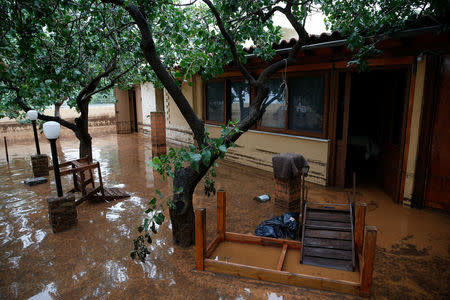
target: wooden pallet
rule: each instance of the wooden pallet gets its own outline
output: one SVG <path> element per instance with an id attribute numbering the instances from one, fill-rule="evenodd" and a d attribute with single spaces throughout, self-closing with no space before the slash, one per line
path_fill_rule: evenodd
<path id="1" fill-rule="evenodd" d="M 97 193 L 91 196 L 90 200 L 97 201 L 109 201 L 121 199 L 130 197 L 130 194 L 124 190 L 120 188 L 104 188 L 104 196 L 99 193 Z"/>
<path id="2" fill-rule="evenodd" d="M 305 204 L 302 228 L 302 246 L 301 263 L 305 264 L 342 270 L 353 271 L 355 264 L 354 258 L 353 225 L 352 219 L 351 204 L 346 205 L 342 207 L 324 206 L 311 205 Z"/>

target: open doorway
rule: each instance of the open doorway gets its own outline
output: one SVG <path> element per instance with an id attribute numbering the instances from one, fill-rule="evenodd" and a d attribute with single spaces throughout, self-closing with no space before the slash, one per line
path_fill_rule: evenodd
<path id="1" fill-rule="evenodd" d="M 376 185 L 385 191 L 395 202 L 399 201 L 399 194 L 401 179 L 401 165 L 403 157 L 404 118 L 407 93 L 407 82 L 408 70 L 402 69 L 390 69 L 388 70 L 375 70 L 363 73 L 352 73 L 351 80 L 350 98 L 348 112 L 348 132 L 345 171 L 345 185 L 350 185 L 352 181 L 352 174 L 356 171 L 358 183 Z"/>

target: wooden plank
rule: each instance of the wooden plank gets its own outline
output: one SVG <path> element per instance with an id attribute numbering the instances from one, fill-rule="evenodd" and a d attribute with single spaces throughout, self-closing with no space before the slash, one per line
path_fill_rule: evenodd
<path id="1" fill-rule="evenodd" d="M 347 250 L 335 249 L 330 249 L 315 247 L 311 247 L 304 245 L 303 249 L 304 255 L 305 256 L 310 256 L 335 259 L 343 260 L 347 260 L 351 262 L 352 258 L 352 251 Z"/>
<path id="2" fill-rule="evenodd" d="M 339 222 L 324 221 L 314 220 L 306 220 L 306 225 L 320 228 L 327 228 L 335 230 L 340 230 L 351 231 L 351 227 L 349 223 Z"/>
<path id="3" fill-rule="evenodd" d="M 308 214 L 306 215 L 307 219 L 312 220 L 334 221 L 341 222 L 346 222 L 350 223 L 350 217 L 348 213 L 347 214 L 343 213 L 324 212 L 312 211 L 308 211 Z"/>
<path id="4" fill-rule="evenodd" d="M 306 216 L 308 208 L 308 204 L 306 201 L 303 214 L 302 225 L 302 250 L 303 248 L 303 241 L 305 237 L 305 227 Z M 303 259 L 303 252 L 301 249 L 300 258 L 300 264 L 302 263 Z"/>
<path id="5" fill-rule="evenodd" d="M 323 230 L 305 229 L 305 237 L 322 238 L 330 239 L 347 240 L 348 240 L 352 241 L 351 232 L 331 231 L 327 230 Z"/>
<path id="6" fill-rule="evenodd" d="M 335 240 L 329 239 L 313 238 L 305 237 L 304 241 L 303 242 L 304 247 L 308 246 L 312 246 L 324 248 L 335 249 L 350 250 L 352 249 L 352 245 L 351 241 L 343 240 Z"/>
<path id="7" fill-rule="evenodd" d="M 309 288 L 320 289 L 349 294 L 358 295 L 359 293 L 359 282 L 354 282 L 342 280 L 333 280 L 322 277 L 309 275 L 292 273 L 288 272 L 261 268 L 250 266 L 221 261 L 217 261 L 210 259 L 205 259 L 205 270 L 225 274 L 237 276 L 286 284 Z"/>
<path id="8" fill-rule="evenodd" d="M 291 240 L 279 239 L 264 237 L 257 236 L 245 234 L 234 233 L 230 232 L 225 232 L 225 240 L 228 241 L 242 243 L 262 245 L 275 246 L 282 247 L 285 242 L 290 249 L 301 249 L 301 242 Z"/>
<path id="9" fill-rule="evenodd" d="M 348 208 L 345 206 L 348 204 L 336 204 L 332 203 L 328 204 L 323 203 L 313 203 L 308 205 L 308 208 L 311 210 L 328 211 L 332 211 L 332 212 L 336 211 L 341 212 L 348 212 Z"/>
<path id="10" fill-rule="evenodd" d="M 220 235 L 222 241 L 225 240 L 226 224 L 226 192 L 223 190 L 219 190 L 217 193 L 217 230 Z"/>
<path id="11" fill-rule="evenodd" d="M 210 243 L 207 247 L 205 254 L 205 258 L 209 258 L 217 247 L 221 240 L 220 234 L 217 234 L 213 240 Z"/>
<path id="12" fill-rule="evenodd" d="M 365 219 L 366 213 L 366 205 L 365 203 L 358 202 L 355 206 L 355 249 L 358 254 L 362 253 L 363 240 L 364 236 Z"/>
<path id="13" fill-rule="evenodd" d="M 204 258 L 206 247 L 206 209 L 200 208 L 195 210 L 195 239 L 196 251 L 195 249 L 196 255 L 196 269 L 202 271 L 204 270 Z"/>
<path id="14" fill-rule="evenodd" d="M 363 259 L 363 263 L 360 275 L 361 288 L 360 292 L 360 296 L 366 297 L 370 297 L 372 281 L 373 277 L 373 269 L 375 254 L 376 245 L 377 229 L 375 226 L 365 226 L 364 240 L 363 249 L 363 253 L 362 257 Z"/>
<path id="15" fill-rule="evenodd" d="M 352 271 L 352 262 L 347 260 L 342 260 L 323 258 L 306 256 L 305 254 L 303 263 L 305 264 L 317 266 L 327 268 L 331 268 L 335 269 L 342 270 Z"/>
<path id="16" fill-rule="evenodd" d="M 350 212 L 351 225 L 352 241 L 352 271 L 355 267 L 355 252 L 354 233 L 354 227 L 353 210 L 353 206 L 355 201 L 356 185 L 356 174 L 357 173 L 353 172 L 353 179 L 354 177 L 353 184 L 354 184 L 353 189 L 353 199 L 351 203 L 349 204 Z"/>
<path id="17" fill-rule="evenodd" d="M 281 271 L 283 266 L 287 250 L 288 246 L 285 242 L 283 245 L 283 246 L 278 263 L 277 268 L 278 271 Z"/>

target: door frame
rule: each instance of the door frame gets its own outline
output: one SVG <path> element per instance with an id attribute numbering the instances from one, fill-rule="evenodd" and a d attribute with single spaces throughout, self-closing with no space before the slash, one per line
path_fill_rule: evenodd
<path id="1" fill-rule="evenodd" d="M 389 70 L 402 69 L 406 71 L 406 81 L 402 121 L 399 164 L 398 166 L 399 174 L 395 180 L 397 180 L 397 190 L 393 196 L 393 201 L 397 203 L 402 202 L 406 178 L 406 170 L 408 153 L 410 136 L 410 131 L 412 115 L 412 110 L 414 99 L 415 77 L 415 63 L 413 64 L 404 64 L 384 66 L 373 66 L 371 70 Z M 337 177 L 338 167 L 343 164 L 345 173 L 346 160 L 339 162 L 337 157 L 338 151 L 338 142 L 336 137 L 337 119 L 337 106 L 338 96 L 339 76 L 335 76 L 331 79 L 335 82 L 331 85 L 336 89 L 330 102 L 330 109 L 333 113 L 330 126 L 331 129 L 330 134 L 331 143 L 330 144 L 330 154 L 329 159 L 330 163 L 328 169 L 330 175 L 328 181 L 328 185 L 344 187 L 338 183 Z M 352 74 L 355 70 L 348 70 L 346 75 L 345 90 L 345 98 L 343 122 L 343 138 L 348 136 L 348 125 L 350 109 L 351 80 Z M 346 152 L 347 144 L 344 148 L 345 154 L 340 155 L 346 157 L 347 151 Z"/>
<path id="2" fill-rule="evenodd" d="M 434 124 L 437 116 L 437 111 L 439 104 L 439 88 L 441 83 L 440 70 L 443 59 L 442 55 L 437 54 L 433 55 L 431 54 L 426 57 L 425 79 L 424 83 L 423 100 L 419 135 L 420 137 L 418 147 L 414 180 L 413 195 L 412 194 L 411 207 L 422 208 L 425 206 L 425 195 L 427 188 L 431 164 L 431 155 Z"/>

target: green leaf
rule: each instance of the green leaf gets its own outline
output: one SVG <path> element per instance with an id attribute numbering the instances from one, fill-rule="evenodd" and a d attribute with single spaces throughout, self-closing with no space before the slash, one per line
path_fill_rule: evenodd
<path id="1" fill-rule="evenodd" d="M 220 152 L 225 153 L 226 153 L 227 149 L 225 145 L 220 145 L 218 148 Z"/>
<path id="2" fill-rule="evenodd" d="M 158 233 L 157 232 L 156 229 L 155 224 L 156 223 L 152 222 L 151 229 L 154 234 Z"/>
<path id="3" fill-rule="evenodd" d="M 143 229 L 144 231 L 148 231 L 149 221 L 149 219 L 147 218 L 145 218 L 144 223 Z"/>
<path id="4" fill-rule="evenodd" d="M 163 194 L 157 189 L 156 188 L 155 193 L 160 197 L 158 198 L 163 198 Z"/>
<path id="5" fill-rule="evenodd" d="M 201 155 L 202 161 L 205 166 L 209 166 L 210 161 L 211 157 L 211 153 L 210 150 L 203 150 Z"/>
<path id="6" fill-rule="evenodd" d="M 154 219 L 157 224 L 160 225 L 164 222 L 165 217 L 163 213 L 157 213 L 159 214 L 155 215 Z"/>

